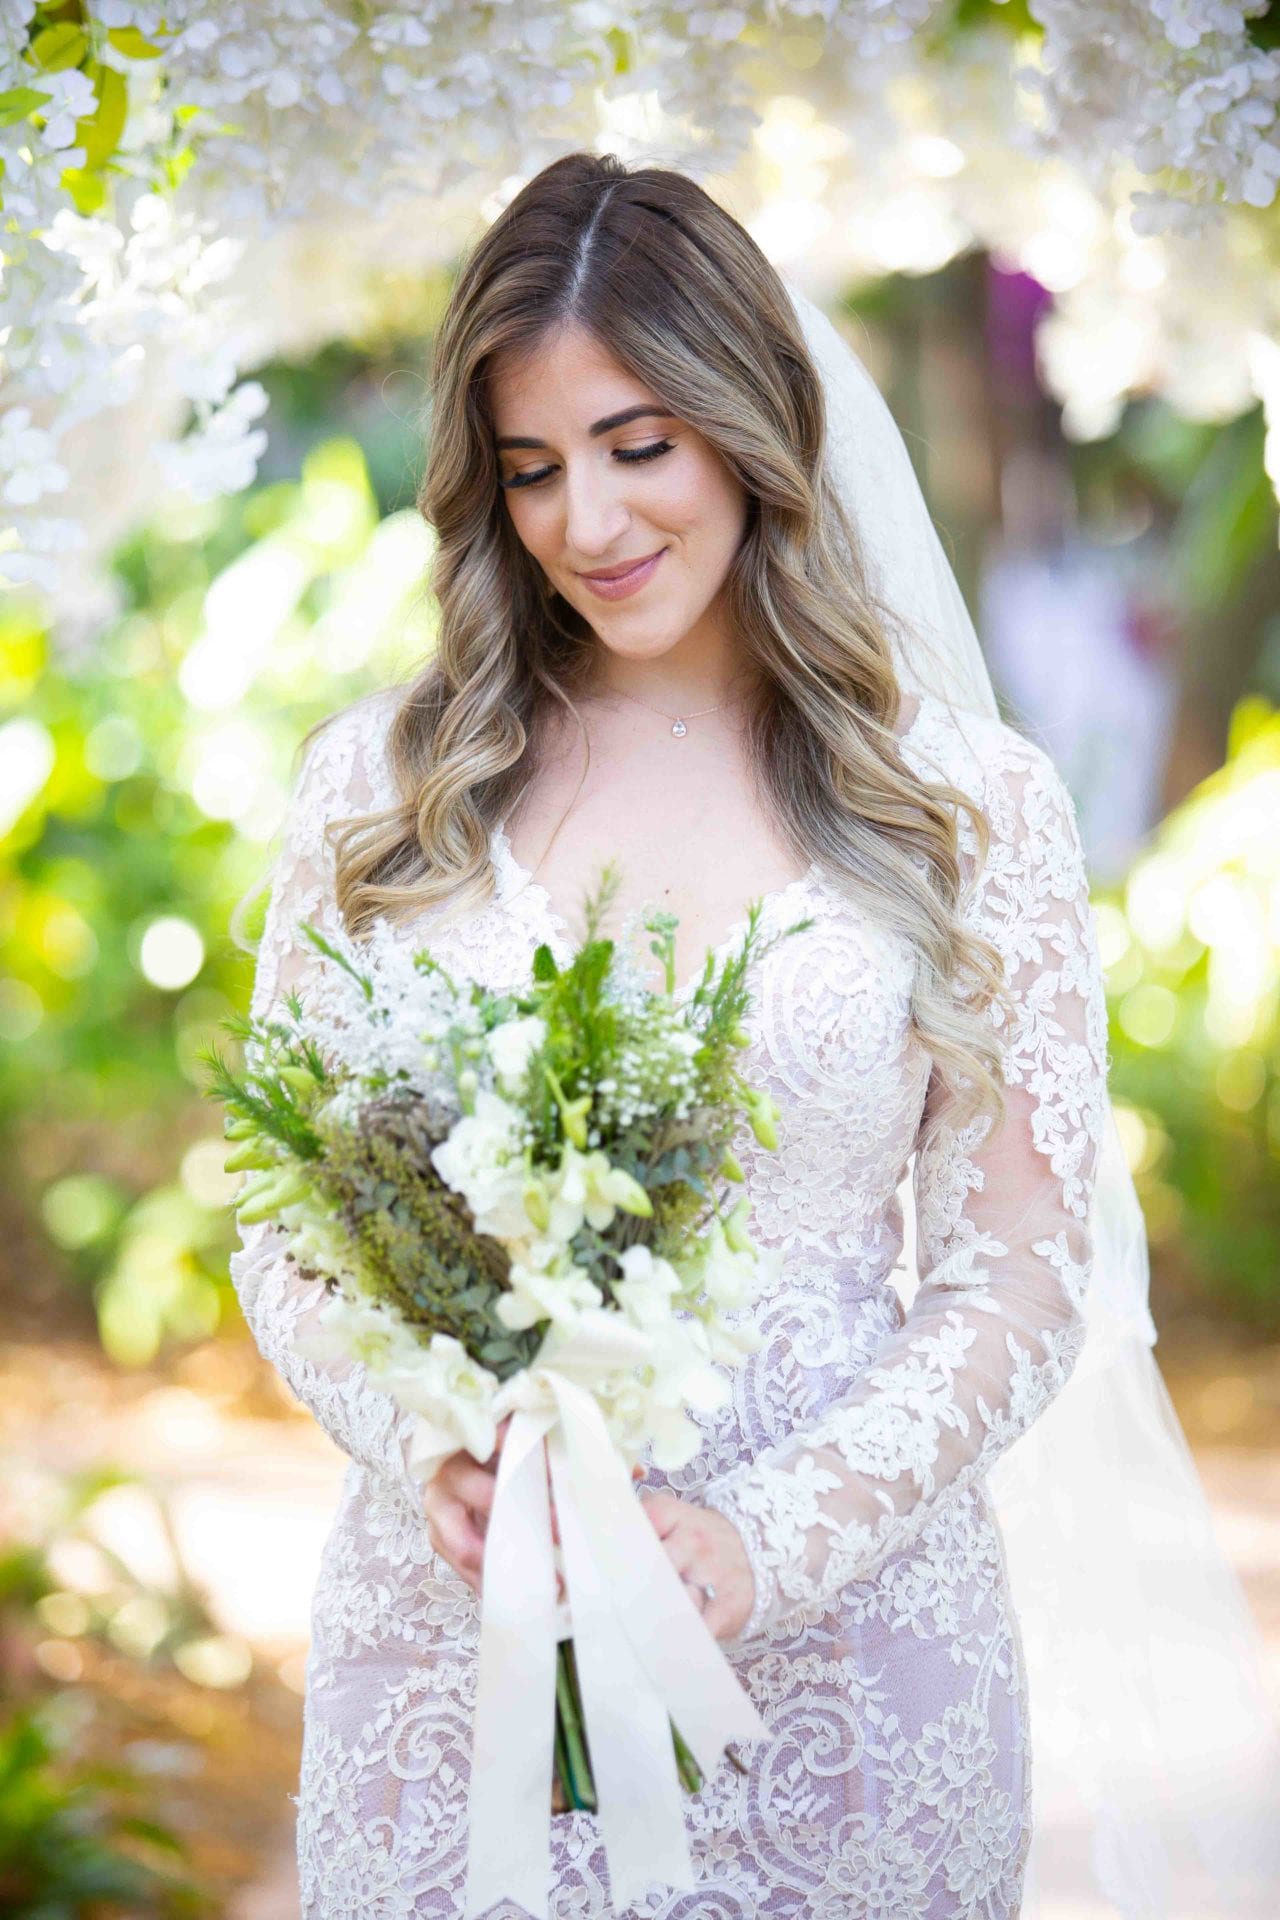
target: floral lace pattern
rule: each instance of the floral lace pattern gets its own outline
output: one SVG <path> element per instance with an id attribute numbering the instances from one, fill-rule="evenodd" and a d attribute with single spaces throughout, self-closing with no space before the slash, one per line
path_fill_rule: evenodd
<path id="1" fill-rule="evenodd" d="M 1063 1387 L 1083 1344 L 1089 1203 L 1106 1105 L 1106 1024 L 1100 965 L 1073 805 L 1048 756 L 998 720 L 961 715 L 926 695 L 902 747 L 924 778 L 945 777 L 981 802 L 992 843 L 964 913 L 1001 951 L 1016 1013 L 1003 1036 L 1006 1121 L 949 1128 L 928 1057 L 909 1029 L 914 957 L 899 936 L 878 929 L 819 866 L 763 903 L 765 924 L 811 915 L 813 924 L 765 953 L 756 970 L 745 1063 L 782 1108 L 778 1150 L 764 1153 L 746 1128 L 735 1146 L 750 1183 L 754 1235 L 787 1255 L 759 1315 L 765 1343 L 732 1377 L 733 1405 L 704 1420 L 703 1446 L 685 1468 L 647 1481 L 718 1508 L 738 1525 L 757 1579 L 753 1617 L 726 1651 L 770 1729 L 742 1752 L 745 1776 L 726 1760 L 686 1809 L 698 1889 L 682 1894 L 656 1883 L 630 1914 L 672 1920 L 1012 1920 L 1018 1911 L 1032 1816 L 1025 1669 L 985 1473 Z M 408 1420 L 369 1384 L 357 1362 L 323 1369 L 292 1351 L 294 1327 L 317 1303 L 266 1226 L 247 1228 L 232 1273 L 257 1343 L 351 1460 L 314 1589 L 297 1830 L 303 1920 L 458 1916 L 465 1875 L 470 1718 L 479 1635 L 476 1598 L 430 1547 L 405 1459 Z M 290 806 L 253 991 L 257 1011 L 303 980 L 315 956 L 292 936 L 300 917 L 336 927 L 324 823 L 394 799 L 382 746 L 394 691 L 345 711 L 313 743 Z M 566 956 L 571 937 L 495 830 L 493 898 L 432 935 L 433 909 L 404 934 L 497 988 L 523 978 L 539 940 Z M 612 1911 L 595 1816 L 578 1812 L 555 1819 L 553 1912 L 559 1920 L 596 1920 Z M 897 1189 L 913 1157 L 921 1286 L 907 1311 L 892 1278 L 903 1235 Z M 972 880 L 977 842 L 961 816 L 961 857 Z M 487 1920 L 518 1920 L 522 1910 L 504 1901 Z M 916 1151 L 926 1115 L 938 1122 L 926 1150 Z"/>

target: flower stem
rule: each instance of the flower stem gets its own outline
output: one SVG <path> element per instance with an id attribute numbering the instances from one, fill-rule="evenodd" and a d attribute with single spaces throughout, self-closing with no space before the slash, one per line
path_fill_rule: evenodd
<path id="1" fill-rule="evenodd" d="M 563 1740 L 569 1775 L 564 1782 L 573 1808 L 595 1811 L 597 1805 L 583 1723 L 580 1695 L 571 1639 L 558 1643 L 556 1688 L 557 1702 L 557 1726 Z"/>
<path id="2" fill-rule="evenodd" d="M 683 1787 L 690 1793 L 698 1792 L 704 1783 L 701 1771 L 695 1758 L 672 1721 L 671 1728 L 676 1757 L 678 1773 Z"/>
<path id="3" fill-rule="evenodd" d="M 566 1798 L 572 1808 L 593 1811 L 598 1808 L 586 1737 L 572 1639 L 557 1644 L 556 1690 L 555 1759 L 557 1773 Z M 686 1792 L 697 1793 L 704 1784 L 703 1775 L 695 1757 L 673 1722 L 670 1723 L 679 1781 Z"/>

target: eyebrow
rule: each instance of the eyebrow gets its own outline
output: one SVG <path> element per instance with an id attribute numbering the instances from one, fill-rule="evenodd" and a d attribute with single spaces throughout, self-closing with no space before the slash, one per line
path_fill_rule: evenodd
<path id="1" fill-rule="evenodd" d="M 668 410 L 651 404 L 641 403 L 600 419 L 588 428 L 590 437 L 597 437 L 641 417 L 675 418 Z M 505 436 L 495 440 L 495 450 L 514 449 L 535 449 L 546 446 L 546 442 L 530 437 Z"/>

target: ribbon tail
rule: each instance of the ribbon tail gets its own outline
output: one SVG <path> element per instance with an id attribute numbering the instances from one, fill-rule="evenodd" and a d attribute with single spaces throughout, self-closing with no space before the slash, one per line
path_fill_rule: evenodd
<path id="1" fill-rule="evenodd" d="M 474 1717 L 467 1883 L 463 1920 L 474 1920 L 507 1896 L 540 1920 L 548 1920 L 557 1608 L 550 1510 L 543 1439 L 554 1415 L 515 1411 L 501 1453 L 484 1550 L 478 1688 Z"/>
<path id="2" fill-rule="evenodd" d="M 767 1727 L 716 1640 L 697 1611 L 641 1505 L 595 1400 L 571 1383 L 559 1378 L 555 1385 L 578 1513 L 596 1557 L 599 1573 L 642 1670 L 708 1778 L 718 1769 L 726 1743 L 765 1737 Z"/>
<path id="3" fill-rule="evenodd" d="M 581 1688 L 599 1819 L 607 1856 L 612 1902 L 616 1913 L 631 1908 L 653 1881 L 690 1891 L 696 1884 L 689 1852 L 680 1785 L 667 1712 L 639 1662 L 618 1617 L 611 1578 L 594 1557 L 595 1538 L 584 1526 L 576 1498 L 576 1481 L 563 1428 L 555 1428 L 547 1440 L 573 1626 L 574 1655 Z"/>

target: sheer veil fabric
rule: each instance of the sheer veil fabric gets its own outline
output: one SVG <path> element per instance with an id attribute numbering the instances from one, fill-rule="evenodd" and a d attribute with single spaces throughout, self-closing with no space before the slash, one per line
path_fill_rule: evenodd
<path id="1" fill-rule="evenodd" d="M 989 1474 L 1029 1679 L 1034 1820 L 1021 1920 L 1268 1920 L 1280 1910 L 1280 1731 L 1267 1704 L 1261 1638 L 1240 1585 L 1217 1537 L 1204 1490 L 1153 1354 L 1145 1224 L 1110 1106 L 1090 1219 L 1093 1257 L 1086 1297 L 1087 1342 L 1067 1385 Z M 853 524 L 872 583 L 891 619 L 897 671 L 904 690 L 934 694 L 958 712 L 995 716 L 997 705 L 978 638 L 890 410 L 866 367 L 815 303 L 785 280 L 826 389 L 828 471 Z M 898 1189 L 905 1231 L 898 1291 L 908 1308 L 918 1284 L 911 1168 Z"/>

